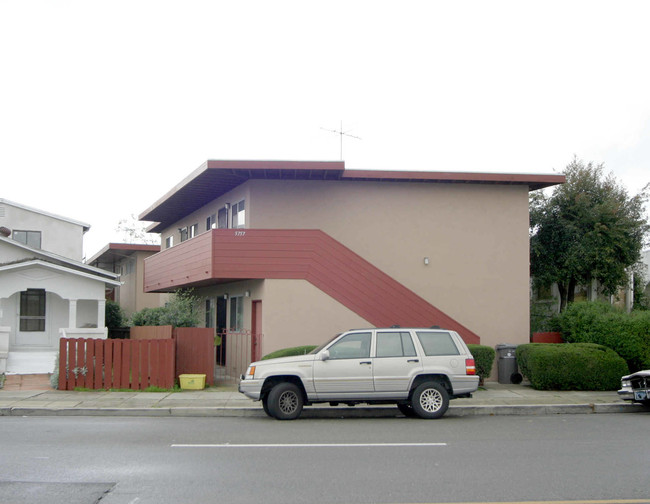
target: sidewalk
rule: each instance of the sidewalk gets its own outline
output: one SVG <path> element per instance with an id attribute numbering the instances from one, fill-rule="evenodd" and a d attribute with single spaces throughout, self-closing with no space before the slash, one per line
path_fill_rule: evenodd
<path id="1" fill-rule="evenodd" d="M 215 417 L 234 416 L 265 416 L 260 402 L 252 401 L 238 392 L 236 385 L 213 387 L 199 391 L 161 392 L 60 391 L 52 389 L 42 377 L 22 377 L 18 385 L 16 376 L 7 376 L 6 388 L 0 389 L 0 416 L 205 416 Z M 505 385 L 489 381 L 469 399 L 458 399 L 451 401 L 447 416 L 492 415 L 533 415 L 650 412 L 650 408 L 624 402 L 618 398 L 616 391 L 599 392 L 559 391 L 537 391 L 526 385 Z M 318 404 L 304 409 L 302 417 L 330 418 L 335 417 L 395 417 L 400 415 L 396 407 L 389 405 L 376 406 L 360 405 L 353 407 L 342 405 L 333 408 L 326 404 Z"/>

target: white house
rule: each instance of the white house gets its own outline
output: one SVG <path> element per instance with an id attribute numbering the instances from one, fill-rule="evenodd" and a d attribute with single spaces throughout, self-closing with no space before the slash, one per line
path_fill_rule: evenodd
<path id="1" fill-rule="evenodd" d="M 82 263 L 83 236 L 90 226 L 84 223 L 56 215 L 0 198 L 0 373 L 28 374 L 53 372 L 60 337 L 84 337 L 105 338 L 105 289 L 119 284 L 118 275 Z"/>

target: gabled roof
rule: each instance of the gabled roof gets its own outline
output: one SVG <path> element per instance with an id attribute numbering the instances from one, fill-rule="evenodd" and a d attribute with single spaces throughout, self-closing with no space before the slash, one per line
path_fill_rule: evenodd
<path id="1" fill-rule="evenodd" d="M 158 232 L 250 179 L 283 180 L 339 180 L 385 182 L 499 184 L 528 186 L 529 190 L 535 190 L 566 182 L 564 175 L 547 175 L 496 173 L 410 171 L 347 170 L 343 161 L 292 161 L 210 160 L 202 165 L 146 210 L 140 214 L 139 219 L 156 223 L 149 227 L 149 232 Z"/>
<path id="2" fill-rule="evenodd" d="M 71 224 L 77 225 L 82 227 L 84 233 L 90 229 L 90 225 L 86 223 L 68 218 L 48 212 L 24 205 L 19 203 L 13 202 L 3 198 L 0 198 L 0 205 L 8 205 L 25 210 L 36 213 L 55 219 L 67 222 Z"/>
<path id="3" fill-rule="evenodd" d="M 120 284 L 122 283 L 114 279 L 110 279 L 103 275 L 98 275 L 88 271 L 84 271 L 73 267 L 69 267 L 65 265 L 57 264 L 41 259 L 35 258 L 27 260 L 7 264 L 0 264 L 0 272 L 30 268 L 34 266 L 40 266 L 49 269 L 97 281 L 116 286 L 122 285 Z"/>
<path id="4" fill-rule="evenodd" d="M 27 263 L 31 261 L 38 261 L 42 263 L 46 263 L 78 271 L 96 277 L 101 277 L 108 283 L 115 283 L 119 286 L 118 275 L 99 268 L 94 267 L 53 253 L 31 247 L 15 240 L 0 236 L 0 243 L 5 243 L 25 251 L 30 255 L 18 261 L 7 262 L 3 263 L 0 257 L 0 270 L 5 269 L 11 269 L 17 265 Z"/>

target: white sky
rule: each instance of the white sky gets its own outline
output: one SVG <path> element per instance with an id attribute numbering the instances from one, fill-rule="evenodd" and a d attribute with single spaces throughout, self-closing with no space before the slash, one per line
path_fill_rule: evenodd
<path id="1" fill-rule="evenodd" d="M 586 161 L 602 162 L 634 195 L 650 180 L 650 1 L 546 1 L 277 1 L 57 1 L 0 0 L 0 197 L 91 224 L 84 242 L 88 258 L 109 242 L 123 239 L 115 230 L 120 219 L 139 214 L 207 159 L 272 159 L 339 160 L 339 137 L 320 128 L 343 129 L 362 138 L 344 140 L 343 157 L 348 169 L 375 169 L 542 173 L 561 172 L 575 155 Z"/>

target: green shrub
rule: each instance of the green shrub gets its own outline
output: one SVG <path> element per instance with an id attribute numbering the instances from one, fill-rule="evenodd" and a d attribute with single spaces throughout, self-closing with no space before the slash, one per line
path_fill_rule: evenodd
<path id="1" fill-rule="evenodd" d="M 559 329 L 567 343 L 594 343 L 607 346 L 615 351 L 626 360 L 631 371 L 650 368 L 650 313 L 641 311 L 628 314 L 606 303 L 600 302 L 580 302 L 573 303 L 561 314 L 556 319 Z"/>
<path id="2" fill-rule="evenodd" d="M 533 388 L 540 390 L 617 390 L 620 385 L 620 378 L 629 372 L 626 362 L 612 350 L 602 345 L 587 343 L 577 344 L 533 344 L 521 345 L 517 347 L 517 357 L 520 370 L 529 380 Z"/>
<path id="3" fill-rule="evenodd" d="M 198 307 L 199 301 L 197 297 L 193 295 L 192 290 L 178 290 L 172 297 L 163 307 L 151 308 L 146 308 L 133 314 L 131 320 L 132 326 L 154 326 L 171 325 L 175 327 L 197 327 L 200 321 Z"/>
<path id="4" fill-rule="evenodd" d="M 468 347 L 475 361 L 476 369 L 476 374 L 482 379 L 486 379 L 490 376 L 495 357 L 495 349 L 489 346 L 473 344 L 467 344 Z"/>
<path id="5" fill-rule="evenodd" d="M 318 346 L 315 345 L 305 345 L 301 346 L 283 349 L 278 350 L 271 353 L 261 358 L 261 360 L 264 360 L 291 356 L 308 354 Z"/>
<path id="6" fill-rule="evenodd" d="M 105 324 L 107 328 L 117 328 L 124 327 L 125 325 L 126 318 L 122 309 L 116 302 L 107 299 L 105 307 Z"/>

